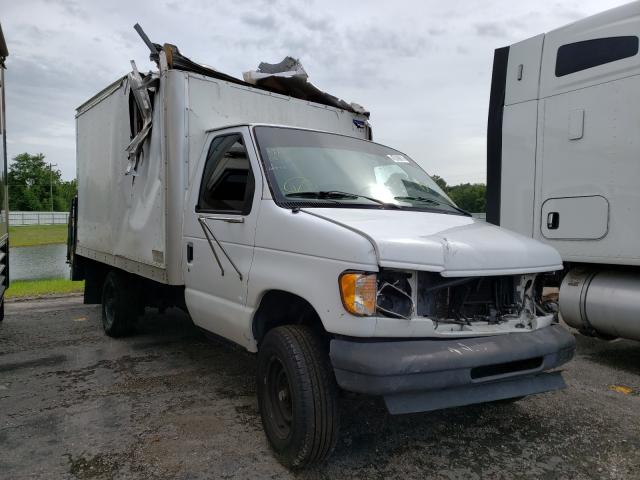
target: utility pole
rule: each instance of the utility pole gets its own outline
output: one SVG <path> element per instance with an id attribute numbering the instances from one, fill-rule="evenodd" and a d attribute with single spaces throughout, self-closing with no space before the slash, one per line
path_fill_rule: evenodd
<path id="1" fill-rule="evenodd" d="M 50 169 L 50 202 L 51 212 L 53 212 L 53 182 L 52 167 L 55 166 L 57 167 L 57 164 L 55 164 L 49 163 Z"/>

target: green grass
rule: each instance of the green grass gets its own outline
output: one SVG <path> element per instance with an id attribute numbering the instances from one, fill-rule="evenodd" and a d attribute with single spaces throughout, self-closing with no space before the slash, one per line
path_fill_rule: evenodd
<path id="1" fill-rule="evenodd" d="M 17 226 L 10 226 L 9 231 L 9 242 L 11 247 L 17 247 L 43 245 L 56 244 L 64 244 L 67 240 L 67 224 L 57 224 L 55 225 L 39 225 Z"/>
<path id="2" fill-rule="evenodd" d="M 34 297 L 48 295 L 65 294 L 84 291 L 84 281 L 73 281 L 65 279 L 51 279 L 47 280 L 20 280 L 11 282 L 10 286 L 6 293 L 6 298 Z"/>

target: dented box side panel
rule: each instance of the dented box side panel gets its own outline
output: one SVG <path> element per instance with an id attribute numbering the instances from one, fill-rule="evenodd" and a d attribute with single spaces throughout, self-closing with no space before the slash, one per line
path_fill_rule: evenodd
<path id="1" fill-rule="evenodd" d="M 131 140 L 129 109 L 129 83 L 124 79 L 109 94 L 78 113 L 77 120 L 78 219 L 78 234 L 77 253 L 162 282 L 166 281 L 165 168 L 161 152 L 163 132 L 162 109 L 157 107 L 162 104 L 162 90 L 156 95 L 151 136 L 144 144 L 142 157 L 139 162 L 136 175 L 125 175 L 129 162 L 125 149 Z"/>

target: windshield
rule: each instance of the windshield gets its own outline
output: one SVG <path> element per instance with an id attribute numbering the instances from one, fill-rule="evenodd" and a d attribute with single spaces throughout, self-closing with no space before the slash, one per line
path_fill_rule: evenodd
<path id="1" fill-rule="evenodd" d="M 415 209 L 459 214 L 463 213 L 433 180 L 409 157 L 393 149 L 367 141 L 341 135 L 279 127 L 255 127 L 255 133 L 270 185 L 276 202 L 282 206 L 333 206 L 346 206 L 354 208 L 378 208 Z"/>

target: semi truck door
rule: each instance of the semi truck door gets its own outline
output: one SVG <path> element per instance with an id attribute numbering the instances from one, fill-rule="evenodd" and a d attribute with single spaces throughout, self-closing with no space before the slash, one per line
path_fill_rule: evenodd
<path id="1" fill-rule="evenodd" d="M 183 238 L 183 258 L 185 285 L 185 298 L 188 310 L 195 324 L 209 331 L 242 345 L 248 345 L 250 329 L 250 317 L 246 310 L 247 282 L 252 262 L 256 227 L 262 183 L 256 155 L 247 128 L 219 131 L 209 135 L 204 153 L 196 169 L 184 215 Z"/>

